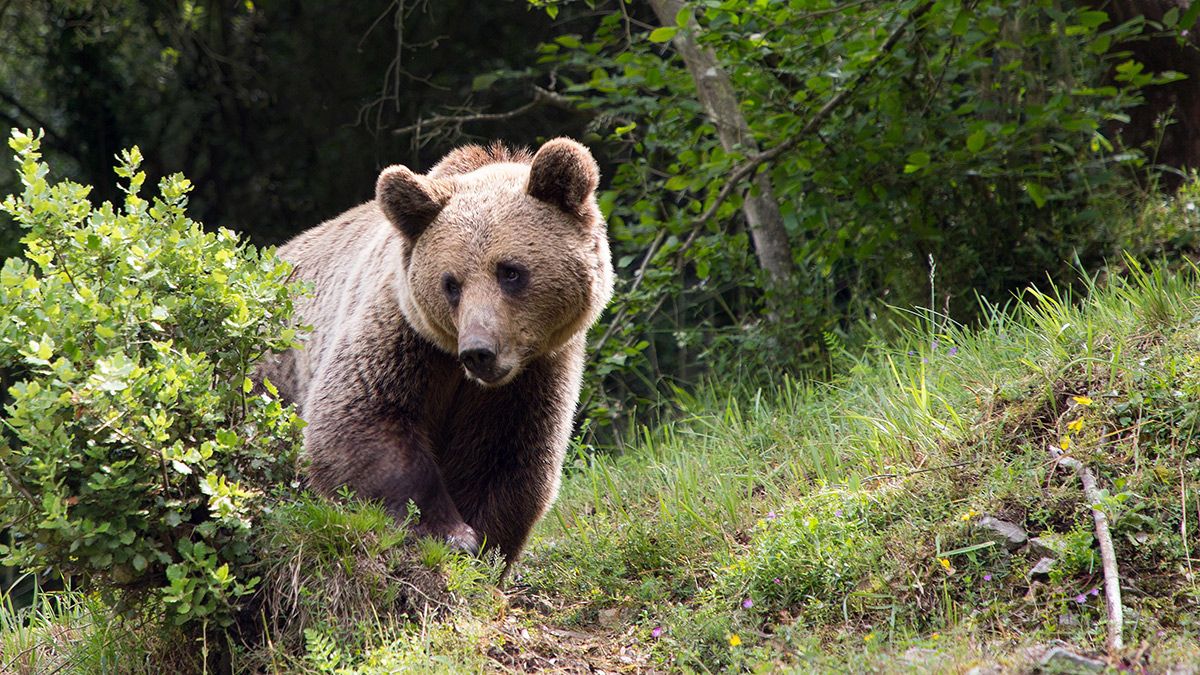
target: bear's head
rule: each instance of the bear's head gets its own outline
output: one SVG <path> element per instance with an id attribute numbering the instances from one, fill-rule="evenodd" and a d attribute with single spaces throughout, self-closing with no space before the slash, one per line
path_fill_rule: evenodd
<path id="1" fill-rule="evenodd" d="M 424 176 L 398 165 L 383 170 L 376 185 L 377 205 L 399 232 L 404 245 L 395 289 L 403 314 L 415 329 L 438 347 L 457 356 L 471 378 L 489 387 L 510 383 L 530 361 L 555 351 L 590 328 L 611 297 L 613 278 L 605 223 L 594 198 L 600 172 L 587 148 L 570 139 L 560 138 L 546 142 L 533 156 L 499 147 L 466 146 L 452 152 Z"/>

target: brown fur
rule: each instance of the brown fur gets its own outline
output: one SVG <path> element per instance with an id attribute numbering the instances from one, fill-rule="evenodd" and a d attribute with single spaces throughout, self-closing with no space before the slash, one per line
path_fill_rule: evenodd
<path id="1" fill-rule="evenodd" d="M 419 533 L 445 537 L 463 548 L 496 547 L 513 562 L 532 528 L 555 498 L 583 370 L 585 334 L 611 296 L 612 276 L 605 226 L 594 199 L 598 172 L 589 152 L 574 141 L 555 138 L 533 156 L 501 147 L 468 146 L 451 152 L 425 177 L 398 166 L 383 170 L 377 184 L 377 198 L 294 238 L 279 254 L 295 264 L 297 276 L 312 283 L 313 293 L 298 300 L 298 322 L 314 327 L 304 347 L 281 355 L 262 368 L 286 400 L 296 403 L 307 422 L 305 445 L 311 486 L 329 495 L 345 484 L 364 497 L 381 500 L 397 518 L 405 517 L 410 500 L 420 508 Z M 470 351 L 492 355 L 476 370 Z"/>

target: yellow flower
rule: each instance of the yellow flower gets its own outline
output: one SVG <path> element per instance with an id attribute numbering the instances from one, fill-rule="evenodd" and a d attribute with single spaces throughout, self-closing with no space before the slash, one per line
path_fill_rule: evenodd
<path id="1" fill-rule="evenodd" d="M 950 562 L 947 558 L 939 558 L 938 561 L 945 570 L 950 575 L 954 574 L 954 570 Z"/>
<path id="2" fill-rule="evenodd" d="M 738 647 L 741 643 L 741 638 L 736 634 L 734 634 L 729 637 L 729 643 L 731 647 Z"/>
<path id="3" fill-rule="evenodd" d="M 1074 396 L 1073 399 L 1076 403 L 1082 406 L 1090 406 L 1093 404 L 1093 400 L 1086 396 Z"/>
<path id="4" fill-rule="evenodd" d="M 940 634 L 936 632 L 935 632 L 931 634 L 931 639 L 933 640 L 937 640 L 940 638 Z"/>
<path id="5" fill-rule="evenodd" d="M 876 636 L 874 632 L 872 631 L 864 636 L 863 638 L 864 642 L 871 642 Z"/>
<path id="6" fill-rule="evenodd" d="M 1083 418 L 1079 418 L 1071 422 L 1067 426 L 1068 430 L 1073 432 L 1077 432 L 1081 430 L 1083 426 L 1084 422 Z"/>
<path id="7" fill-rule="evenodd" d="M 980 514 L 972 508 L 967 511 L 960 516 L 960 521 L 967 521 Z"/>
<path id="8" fill-rule="evenodd" d="M 1065 451 L 1070 449 L 1071 442 L 1069 436 L 1064 436 L 1060 441 L 1059 445 L 1061 449 Z"/>

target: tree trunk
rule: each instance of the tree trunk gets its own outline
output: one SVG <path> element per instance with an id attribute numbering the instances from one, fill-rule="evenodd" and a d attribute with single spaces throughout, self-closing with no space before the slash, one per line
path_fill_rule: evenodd
<path id="1" fill-rule="evenodd" d="M 713 51 L 702 46 L 685 30 L 681 29 L 674 35 L 673 42 L 694 81 L 700 102 L 716 127 L 721 146 L 727 151 L 739 151 L 748 155 L 756 154 L 759 148 L 741 111 L 738 99 L 729 76 L 720 65 Z M 760 264 L 769 274 L 773 283 L 784 283 L 793 276 L 794 266 L 786 231 L 768 174 L 762 171 L 752 178 L 754 189 L 745 195 L 743 209 Z M 676 16 L 686 4 L 681 0 L 648 0 L 662 26 L 674 26 Z"/>

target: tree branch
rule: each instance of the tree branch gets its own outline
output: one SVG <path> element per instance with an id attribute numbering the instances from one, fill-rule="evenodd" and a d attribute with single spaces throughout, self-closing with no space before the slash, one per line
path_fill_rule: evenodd
<path id="1" fill-rule="evenodd" d="M 0 100 L 16 108 L 18 112 L 32 122 L 34 126 L 39 127 L 44 131 L 47 136 L 53 138 L 56 143 L 60 145 L 63 140 L 63 136 L 41 118 L 30 110 L 12 95 L 0 89 Z"/>
<path id="2" fill-rule="evenodd" d="M 760 167 L 787 152 L 805 140 L 848 98 L 855 93 L 873 72 L 883 56 L 891 52 L 909 25 L 929 11 L 934 3 L 929 1 L 917 7 L 890 33 L 887 39 L 881 47 L 879 55 L 865 70 L 858 75 L 853 83 L 840 91 L 825 103 L 805 124 L 800 131 L 789 139 L 767 150 L 750 157 L 733 171 L 713 202 L 695 221 L 693 233 L 679 250 L 681 252 L 687 248 L 695 238 L 695 234 L 714 216 L 721 205 L 739 186 L 741 182 Z"/>
<path id="3" fill-rule="evenodd" d="M 509 111 L 497 113 L 478 113 L 466 115 L 435 115 L 431 117 L 419 119 L 416 123 L 393 130 L 393 135 L 402 135 L 415 132 L 419 133 L 425 129 L 452 126 L 457 127 L 468 123 L 506 120 L 520 116 L 540 107 L 549 106 L 579 112 L 570 99 L 558 93 L 536 86 L 533 89 L 533 99 L 524 105 Z"/>

